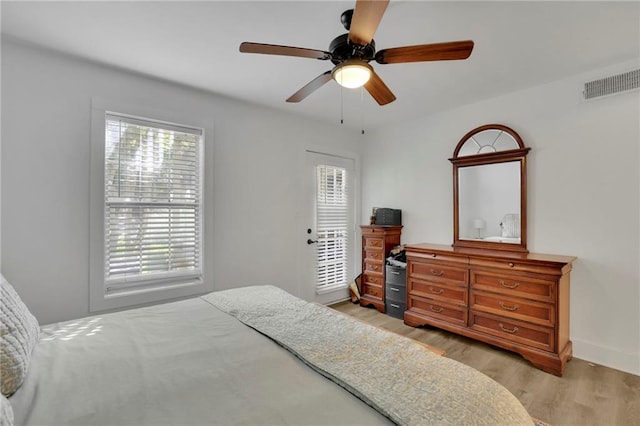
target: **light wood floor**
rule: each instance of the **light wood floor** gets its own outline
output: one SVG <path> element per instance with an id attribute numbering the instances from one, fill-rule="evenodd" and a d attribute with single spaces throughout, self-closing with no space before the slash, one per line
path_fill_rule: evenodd
<path id="1" fill-rule="evenodd" d="M 586 426 L 640 425 L 640 377 L 609 368 L 597 365 L 575 358 L 568 362 L 562 378 L 538 370 L 518 355 L 473 340 L 431 327 L 414 328 L 404 325 L 403 321 L 381 313 L 375 309 L 362 307 L 348 301 L 334 304 L 332 308 L 379 327 L 445 350 L 446 356 L 473 367 L 489 376 L 510 390 L 523 404 L 531 415 L 555 426 L 573 425 Z"/>

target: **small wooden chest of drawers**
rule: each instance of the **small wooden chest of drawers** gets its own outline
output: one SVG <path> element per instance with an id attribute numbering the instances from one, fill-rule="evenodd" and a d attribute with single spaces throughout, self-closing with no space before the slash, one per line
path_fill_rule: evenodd
<path id="1" fill-rule="evenodd" d="M 569 338 L 569 275 L 574 257 L 458 248 L 442 245 L 418 244 L 406 246 L 407 262 L 407 310 L 404 315 L 405 323 L 414 326 L 429 324 L 519 353 L 539 368 L 557 375 L 562 375 L 565 363 L 572 357 L 572 344 Z"/>
<path id="2" fill-rule="evenodd" d="M 369 226 L 361 226 L 362 236 L 362 277 L 360 293 L 361 293 L 360 306 L 368 306 L 372 305 L 381 312 L 385 313 L 385 285 L 386 281 L 385 260 L 390 250 L 394 247 L 400 244 L 400 239 L 402 226 L 382 226 L 371 225 Z"/>

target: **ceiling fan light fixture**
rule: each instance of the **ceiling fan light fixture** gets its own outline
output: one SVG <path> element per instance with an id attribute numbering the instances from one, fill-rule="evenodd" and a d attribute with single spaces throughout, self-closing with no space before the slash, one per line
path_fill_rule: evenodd
<path id="1" fill-rule="evenodd" d="M 373 71 L 372 66 L 361 60 L 347 60 L 335 67 L 332 73 L 332 77 L 337 83 L 346 88 L 357 88 L 361 87 L 368 82 Z"/>

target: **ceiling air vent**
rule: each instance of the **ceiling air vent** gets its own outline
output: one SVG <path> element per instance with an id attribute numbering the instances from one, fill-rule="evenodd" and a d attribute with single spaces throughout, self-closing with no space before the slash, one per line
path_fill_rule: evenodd
<path id="1" fill-rule="evenodd" d="M 583 93 L 584 99 L 591 99 L 603 96 L 610 95 L 627 91 L 634 89 L 640 88 L 640 69 L 635 70 L 593 81 L 585 83 Z"/>

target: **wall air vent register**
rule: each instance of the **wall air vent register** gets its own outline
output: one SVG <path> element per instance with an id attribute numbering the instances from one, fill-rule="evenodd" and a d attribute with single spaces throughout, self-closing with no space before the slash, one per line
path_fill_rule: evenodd
<path id="1" fill-rule="evenodd" d="M 636 69 L 631 71 L 585 83 L 583 94 L 585 100 L 624 92 L 640 88 L 640 69 Z"/>

